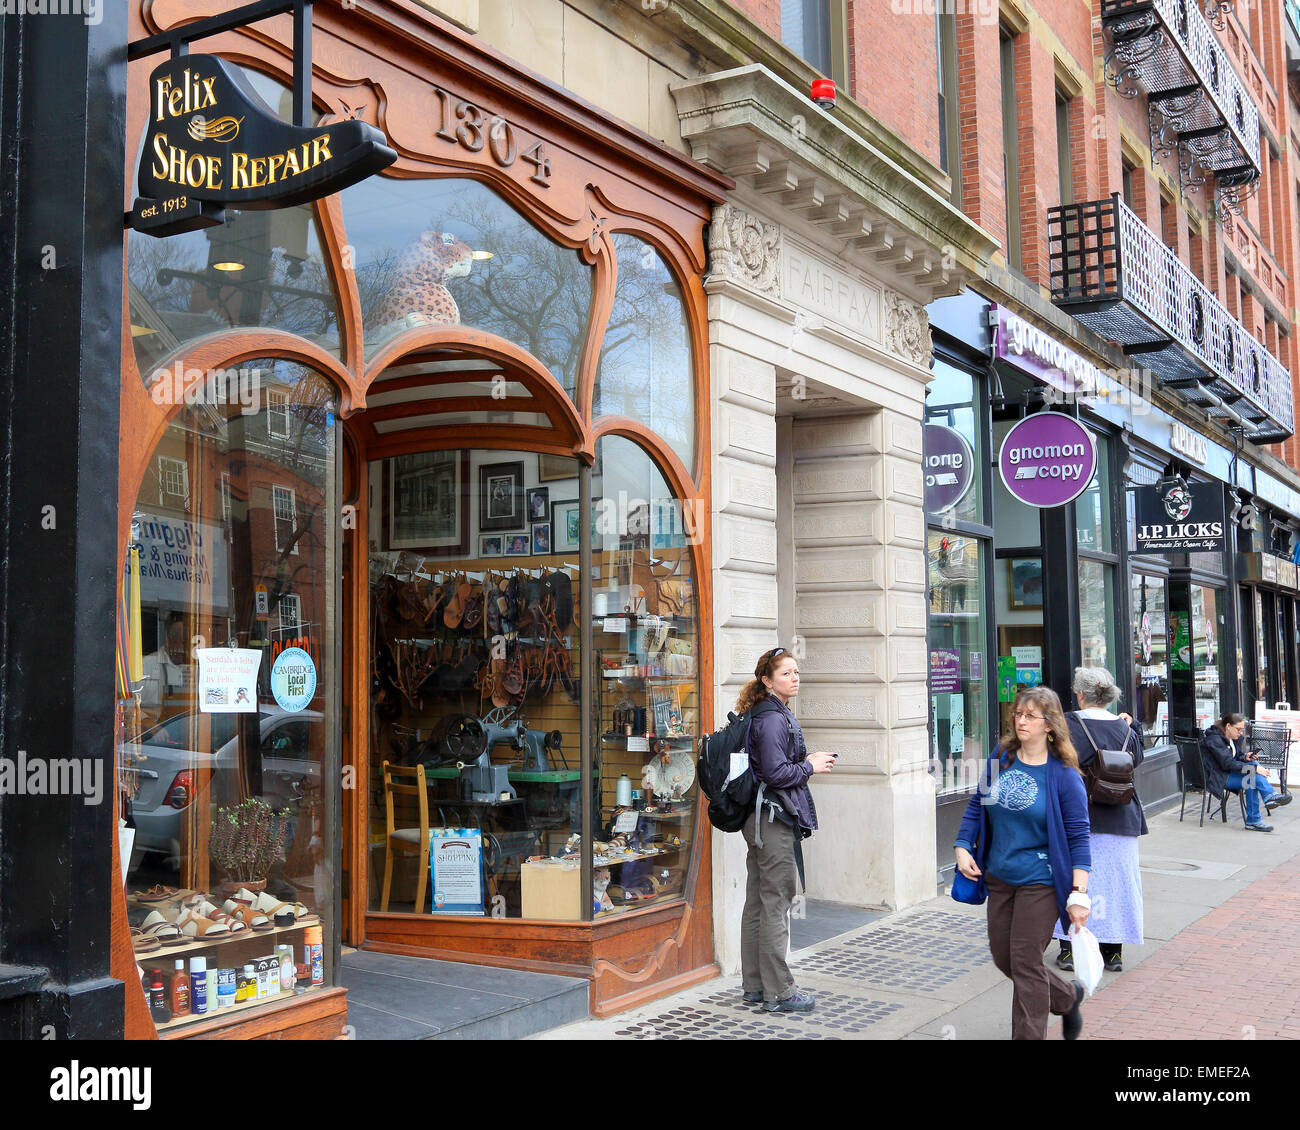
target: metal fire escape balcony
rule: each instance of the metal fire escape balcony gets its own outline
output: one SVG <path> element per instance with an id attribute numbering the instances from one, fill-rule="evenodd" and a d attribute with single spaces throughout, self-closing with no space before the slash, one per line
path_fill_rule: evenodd
<path id="1" fill-rule="evenodd" d="M 1214 175 L 1220 189 L 1220 213 L 1238 212 L 1247 190 L 1259 180 L 1261 164 L 1258 108 L 1194 0 L 1102 0 L 1102 25 L 1111 46 L 1106 63 L 1111 82 L 1120 95 L 1131 99 L 1145 89 L 1153 151 L 1168 153 L 1177 148 L 1181 181 L 1188 187 L 1204 183 L 1206 173 Z"/>
<path id="2" fill-rule="evenodd" d="M 1247 437 L 1259 443 L 1279 442 L 1294 431 L 1292 382 L 1288 369 L 1247 331 L 1116 193 L 1111 198 L 1048 209 L 1048 232 L 1053 302 L 1105 338 L 1117 342 L 1191 402 L 1231 420 L 1238 419 L 1245 425 Z"/>

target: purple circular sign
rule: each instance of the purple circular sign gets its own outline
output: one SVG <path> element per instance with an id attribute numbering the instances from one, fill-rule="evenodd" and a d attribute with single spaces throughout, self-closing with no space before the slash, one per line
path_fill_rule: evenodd
<path id="1" fill-rule="evenodd" d="M 1029 505 L 1041 508 L 1059 507 L 1073 501 L 1087 488 L 1097 470 L 1097 455 L 1094 437 L 1085 427 L 1072 417 L 1060 413 L 1044 411 L 1026 417 L 1010 429 L 1001 446 L 998 464 L 1003 483 L 1012 496 Z"/>
<path id="2" fill-rule="evenodd" d="M 942 513 L 954 507 L 968 492 L 973 481 L 974 459 L 970 445 L 960 433 L 947 425 L 928 423 L 924 425 L 923 444 L 923 468 L 925 479 L 925 510 L 931 514 Z"/>

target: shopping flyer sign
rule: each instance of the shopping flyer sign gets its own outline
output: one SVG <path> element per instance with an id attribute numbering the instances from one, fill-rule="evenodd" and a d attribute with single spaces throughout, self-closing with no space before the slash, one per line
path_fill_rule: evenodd
<path id="1" fill-rule="evenodd" d="M 481 916 L 485 914 L 483 891 L 482 858 L 482 834 L 479 828 L 431 828 L 430 833 L 430 864 L 433 914 Z"/>
<path id="2" fill-rule="evenodd" d="M 1098 459 L 1095 440 L 1091 432 L 1071 416 L 1056 412 L 1045 411 L 1026 416 L 1009 430 L 1000 449 L 998 464 L 1002 481 L 1012 496 L 1028 505 L 1040 508 L 1055 508 L 1072 502 L 1083 493 L 1095 475 Z"/>

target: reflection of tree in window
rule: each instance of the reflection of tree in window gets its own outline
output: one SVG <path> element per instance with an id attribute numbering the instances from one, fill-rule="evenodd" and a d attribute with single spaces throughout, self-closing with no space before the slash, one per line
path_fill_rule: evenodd
<path id="1" fill-rule="evenodd" d="M 522 346 L 546 366 L 572 395 L 588 325 L 592 293 L 592 272 L 575 251 L 550 240 L 490 189 L 470 181 L 414 182 L 410 188 L 385 185 L 387 210 L 393 212 L 392 194 L 418 196 L 407 206 L 399 205 L 398 218 L 383 229 L 384 246 L 365 248 L 356 269 L 368 353 L 392 335 L 383 327 L 389 296 L 404 289 L 417 295 L 424 286 L 426 305 L 437 302 L 436 291 L 442 287 L 457 307 L 451 322 L 487 331 Z M 424 232 L 440 233 L 472 249 L 475 254 L 467 274 L 444 274 L 437 254 L 442 241 L 430 241 L 426 276 L 407 277 L 411 265 L 400 262 L 417 246 Z M 364 183 L 345 194 L 345 212 L 359 216 L 373 214 L 374 207 Z"/>
<path id="2" fill-rule="evenodd" d="M 681 452 L 690 453 L 694 421 L 691 409 L 690 350 L 681 291 L 659 254 L 647 243 L 630 235 L 617 234 L 612 237 L 618 256 L 618 279 L 616 292 L 599 360 L 594 403 L 597 414 L 622 415 L 648 423 Z"/>

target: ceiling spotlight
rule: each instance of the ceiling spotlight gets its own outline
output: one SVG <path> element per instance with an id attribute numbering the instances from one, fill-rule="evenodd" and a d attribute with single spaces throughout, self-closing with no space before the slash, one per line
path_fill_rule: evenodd
<path id="1" fill-rule="evenodd" d="M 230 260 L 215 262 L 211 264 L 212 269 L 227 272 L 236 272 L 245 269 L 245 264 L 238 261 Z"/>
<path id="2" fill-rule="evenodd" d="M 472 252 L 472 260 L 479 261 L 489 260 L 494 257 L 494 253 L 486 250 L 476 250 Z"/>

